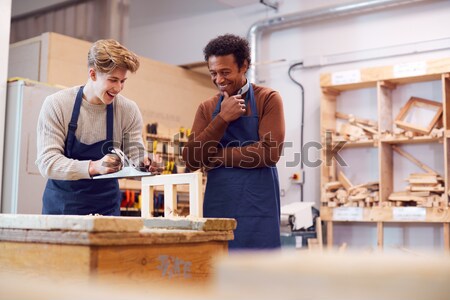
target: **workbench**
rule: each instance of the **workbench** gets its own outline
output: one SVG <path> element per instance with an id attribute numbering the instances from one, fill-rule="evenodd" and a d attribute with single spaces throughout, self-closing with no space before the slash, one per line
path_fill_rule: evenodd
<path id="1" fill-rule="evenodd" d="M 0 264 L 3 270 L 10 270 L 25 276 L 55 279 L 70 279 L 87 282 L 118 279 L 135 283 L 156 282 L 207 282 L 213 270 L 212 261 L 216 256 L 226 255 L 228 251 L 228 241 L 234 239 L 233 232 L 236 226 L 236 221 L 232 219 L 172 218 L 151 218 L 88 216 L 13 215 L 9 214 L 0 214 Z"/>

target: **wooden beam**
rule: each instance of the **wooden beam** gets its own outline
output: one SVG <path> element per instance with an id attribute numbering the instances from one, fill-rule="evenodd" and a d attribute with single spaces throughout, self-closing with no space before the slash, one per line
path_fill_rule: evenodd
<path id="1" fill-rule="evenodd" d="M 333 248 L 333 221 L 328 221 L 326 222 L 327 230 L 327 248 L 328 250 L 332 250 Z"/>
<path id="2" fill-rule="evenodd" d="M 428 166 L 418 160 L 410 154 L 406 152 L 399 147 L 395 145 L 392 146 L 392 147 L 394 151 L 411 161 L 413 163 L 427 172 L 433 174 L 438 174 L 437 172 Z"/>
<path id="3" fill-rule="evenodd" d="M 385 80 L 380 82 L 380 86 L 388 89 L 393 90 L 395 89 L 397 85 L 396 84 L 391 82 L 387 80 Z"/>
<path id="4" fill-rule="evenodd" d="M 383 250 L 384 244 L 384 229 L 383 222 L 377 222 L 377 245 L 379 250 Z"/>
<path id="5" fill-rule="evenodd" d="M 341 170 L 340 172 L 339 170 L 338 175 L 338 181 L 343 185 L 346 190 L 349 190 L 353 185 L 350 181 Z"/>

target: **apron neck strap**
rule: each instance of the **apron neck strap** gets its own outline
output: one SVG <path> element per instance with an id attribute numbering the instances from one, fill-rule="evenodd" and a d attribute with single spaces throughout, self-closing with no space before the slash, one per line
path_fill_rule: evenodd
<path id="1" fill-rule="evenodd" d="M 65 154 L 67 157 L 71 157 L 71 150 L 73 146 L 75 138 L 75 134 L 77 127 L 77 123 L 79 116 L 81 106 L 83 97 L 83 92 L 84 86 L 81 86 L 77 93 L 72 113 L 71 119 L 68 126 L 68 131 L 67 138 L 65 146 Z M 107 105 L 107 142 L 112 143 L 113 138 L 114 114 L 113 107 L 113 103 L 109 104 L 111 105 Z"/>

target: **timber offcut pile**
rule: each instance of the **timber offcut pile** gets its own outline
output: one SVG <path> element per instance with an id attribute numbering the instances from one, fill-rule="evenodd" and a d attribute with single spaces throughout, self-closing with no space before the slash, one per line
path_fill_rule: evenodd
<path id="1" fill-rule="evenodd" d="M 346 207 L 371 207 L 379 205 L 379 182 L 370 182 L 358 185 L 353 185 L 343 173 L 339 171 L 338 176 L 338 181 L 329 182 L 324 185 L 322 193 L 322 206 L 335 207 L 343 206 Z"/>
<path id="2" fill-rule="evenodd" d="M 390 206 L 407 206 L 430 207 L 443 207 L 447 206 L 447 196 L 445 191 L 443 178 L 437 174 L 427 173 L 413 173 L 405 180 L 409 182 L 409 184 L 403 192 L 394 192 L 387 198 L 391 204 Z"/>
<path id="3" fill-rule="evenodd" d="M 378 125 L 376 121 L 366 119 L 358 118 L 351 114 L 336 112 L 335 117 L 346 121 L 341 125 L 339 130 L 335 133 L 334 133 L 332 138 L 333 142 L 338 142 L 345 141 L 349 142 L 370 141 L 378 139 Z"/>

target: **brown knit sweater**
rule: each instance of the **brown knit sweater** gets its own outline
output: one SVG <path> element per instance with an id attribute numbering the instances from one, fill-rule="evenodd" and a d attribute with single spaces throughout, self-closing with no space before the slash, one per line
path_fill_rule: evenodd
<path id="1" fill-rule="evenodd" d="M 254 92 L 259 119 L 259 127 L 258 131 L 260 139 L 258 142 L 244 147 L 239 147 L 217 148 L 218 144 L 228 127 L 228 123 L 219 115 L 212 119 L 212 115 L 219 100 L 220 93 L 200 104 L 195 117 L 191 133 L 183 151 L 183 158 L 186 162 L 187 166 L 190 170 L 196 170 L 202 167 L 208 169 L 220 166 L 233 167 L 256 168 L 275 165 L 279 159 L 281 154 L 285 135 L 285 124 L 282 100 L 279 93 L 269 88 L 259 86 L 252 84 Z M 251 114 L 250 105 L 247 105 L 246 116 Z"/>

